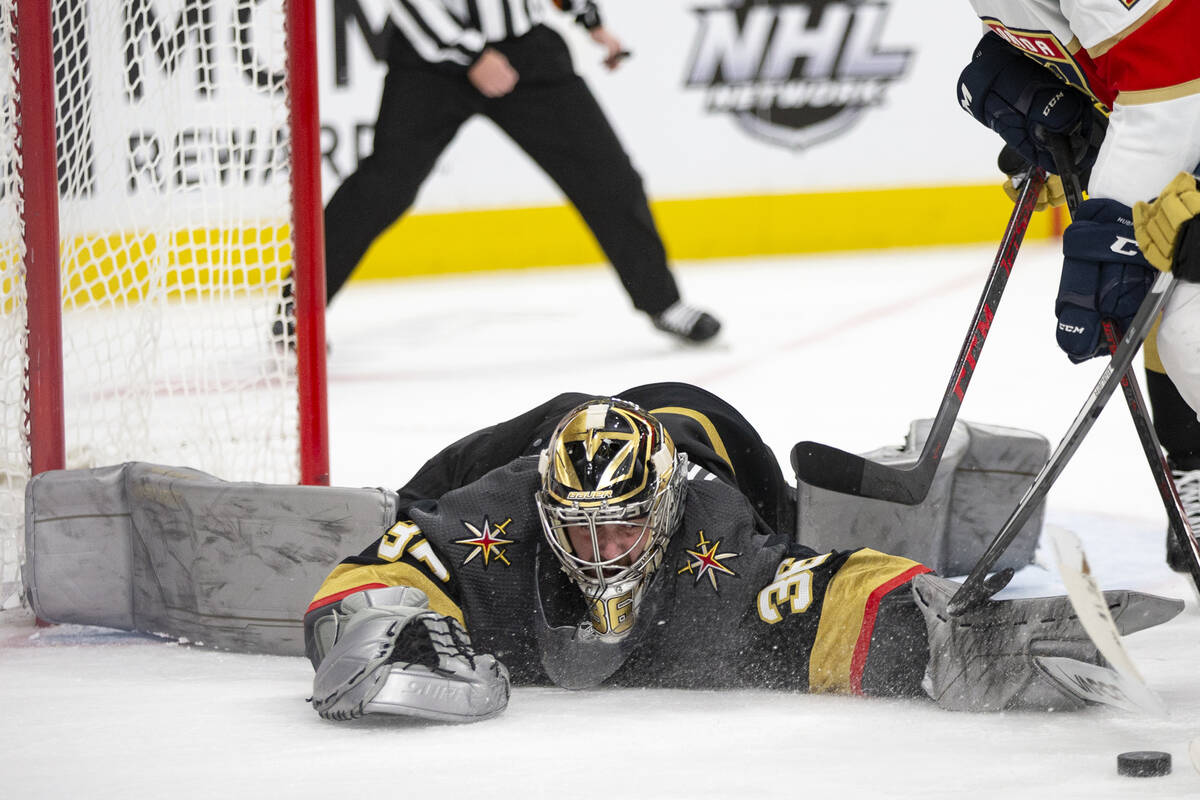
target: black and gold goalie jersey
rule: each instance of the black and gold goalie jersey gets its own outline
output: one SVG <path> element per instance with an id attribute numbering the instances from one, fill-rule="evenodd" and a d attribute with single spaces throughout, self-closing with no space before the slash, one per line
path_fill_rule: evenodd
<path id="1" fill-rule="evenodd" d="M 771 530 L 757 506 L 731 481 L 695 463 L 689 466 L 683 518 L 638 610 L 634 631 L 604 680 L 607 685 L 692 688 L 756 687 L 850 693 L 916 693 L 927 655 L 921 618 L 906 600 L 908 580 L 928 569 L 915 562 L 866 549 L 818 554 Z M 508 667 L 515 683 L 573 685 L 548 632 L 579 624 L 586 617 L 582 593 L 567 579 L 546 545 L 533 498 L 539 484 L 536 456 L 520 456 L 439 497 L 406 503 L 404 517 L 359 556 L 346 559 L 327 577 L 307 611 L 306 630 L 338 600 L 359 590 L 403 584 L 423 589 L 436 612 L 456 618 L 469 629 L 477 651 L 492 653 Z"/>

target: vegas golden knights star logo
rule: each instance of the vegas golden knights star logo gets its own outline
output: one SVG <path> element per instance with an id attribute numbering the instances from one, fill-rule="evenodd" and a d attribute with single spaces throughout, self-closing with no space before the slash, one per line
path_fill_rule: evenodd
<path id="1" fill-rule="evenodd" d="M 502 523 L 493 525 L 486 515 L 480 527 L 464 520 L 461 524 L 473 535 L 463 539 L 455 540 L 456 544 L 468 546 L 472 549 L 460 564 L 465 565 L 482 555 L 482 562 L 485 569 L 494 561 L 500 561 L 506 566 L 512 566 L 506 554 L 508 545 L 512 545 L 515 541 L 503 537 L 506 526 L 513 521 L 509 517 Z"/>
<path id="2" fill-rule="evenodd" d="M 699 540 L 694 549 L 689 549 L 685 551 L 688 561 L 676 574 L 682 574 L 686 573 L 694 575 L 694 585 L 699 583 L 701 579 L 707 577 L 713 589 L 719 592 L 718 575 L 728 575 L 736 578 L 737 573 L 722 562 L 739 556 L 740 554 L 732 552 L 719 552 L 720 541 L 710 542 L 706 540 L 703 530 L 698 531 Z"/>
<path id="3" fill-rule="evenodd" d="M 730 114 L 749 135 L 783 146 L 802 149 L 842 134 L 872 108 L 882 104 L 890 85 L 906 73 L 913 52 L 881 44 L 891 0 L 728 0 L 693 9 L 699 23 L 684 86 L 705 90 L 708 112 Z"/>

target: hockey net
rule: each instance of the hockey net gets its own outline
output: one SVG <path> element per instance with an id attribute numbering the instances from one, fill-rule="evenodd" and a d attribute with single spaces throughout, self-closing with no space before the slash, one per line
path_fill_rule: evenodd
<path id="1" fill-rule="evenodd" d="M 300 441 L 298 396 L 303 382 L 324 379 L 299 370 L 282 297 L 292 278 L 294 243 L 287 37 L 291 4 L 282 0 L 36 0 L 50 5 L 57 166 L 62 348 L 62 409 L 65 468 L 81 468 L 139 460 L 197 468 L 226 479 L 294 484 L 301 479 L 301 448 L 324 445 Z M 0 0 L 0 30 L 5 52 L 0 68 L 0 146 L 4 151 L 0 190 L 0 356 L 4 363 L 0 405 L 0 611 L 20 603 L 25 489 L 31 471 L 29 325 L 25 237 L 38 221 L 25 215 L 25 182 L 31 179 L 22 141 L 22 109 L 49 98 L 23 96 L 20 3 L 30 0 Z"/>

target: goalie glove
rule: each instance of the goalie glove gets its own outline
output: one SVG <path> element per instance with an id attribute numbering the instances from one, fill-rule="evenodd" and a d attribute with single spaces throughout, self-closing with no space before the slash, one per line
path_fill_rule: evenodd
<path id="1" fill-rule="evenodd" d="M 357 592 L 341 600 L 332 615 L 332 624 L 324 626 L 319 635 L 326 640 L 313 683 L 312 705 L 323 718 L 341 720 L 357 718 L 370 713 L 383 713 L 454 722 L 468 722 L 489 718 L 505 710 L 509 695 L 509 677 L 506 668 L 491 655 L 474 653 L 467 632 L 454 618 L 439 615 L 429 609 L 426 594 L 412 587 L 388 587 Z"/>
<path id="2" fill-rule="evenodd" d="M 1018 709 L 1066 710 L 1082 708 L 1086 703 L 1035 664 L 1035 657 L 1059 657 L 1086 664 L 1101 664 L 1103 659 L 1078 620 L 1067 596 L 993 601 L 954 618 L 946 612 L 947 604 L 961 584 L 928 573 L 912 579 L 912 594 L 926 621 L 930 656 L 923 684 L 924 691 L 941 707 L 957 711 L 997 711 Z M 1130 591 L 1112 591 L 1104 593 L 1114 620 L 1123 636 L 1168 621 L 1182 610 L 1183 602 Z"/>

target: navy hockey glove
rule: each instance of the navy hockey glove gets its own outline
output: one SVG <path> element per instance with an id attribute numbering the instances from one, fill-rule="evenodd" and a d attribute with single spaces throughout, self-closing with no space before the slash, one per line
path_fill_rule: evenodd
<path id="1" fill-rule="evenodd" d="M 976 119 L 997 133 L 1028 162 L 1039 166 L 1053 174 L 1058 173 L 1052 154 L 1040 137 L 1047 134 L 1065 137 L 1069 144 L 1074 167 L 1085 183 L 1106 130 L 1107 120 L 1095 107 L 1090 97 L 1060 80 L 1051 72 L 1006 43 L 994 33 L 987 33 L 978 44 L 971 61 L 960 75 L 958 83 L 959 103 Z"/>
<path id="2" fill-rule="evenodd" d="M 1111 199 L 1089 199 L 1080 204 L 1073 221 L 1063 234 L 1064 261 L 1055 308 L 1058 344 L 1075 364 L 1109 352 L 1102 338 L 1102 322 L 1109 319 L 1116 324 L 1119 333 L 1129 326 L 1157 273 L 1143 256 L 1138 246 L 1132 223 L 1132 213 L 1129 207 Z"/>

